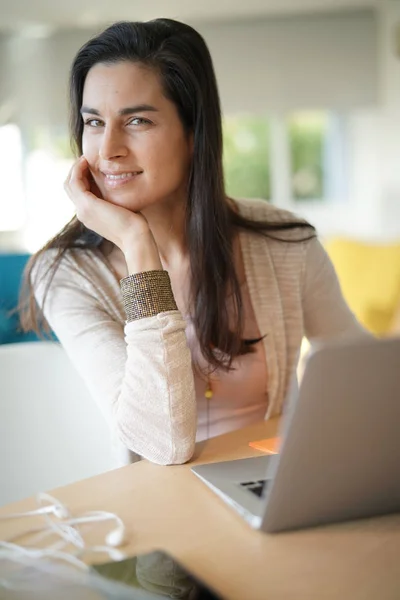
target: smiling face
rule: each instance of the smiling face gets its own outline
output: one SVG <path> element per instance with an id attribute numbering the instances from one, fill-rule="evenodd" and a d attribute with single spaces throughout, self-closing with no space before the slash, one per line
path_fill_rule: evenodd
<path id="1" fill-rule="evenodd" d="M 187 185 L 191 159 L 191 138 L 184 129 L 175 106 L 164 94 L 158 74 L 138 63 L 120 62 L 113 64 L 98 64 L 91 68 L 85 80 L 81 111 L 84 124 L 82 140 L 83 153 L 89 164 L 90 170 L 103 198 L 113 203 L 137 212 L 163 201 L 185 201 L 187 196 Z"/>

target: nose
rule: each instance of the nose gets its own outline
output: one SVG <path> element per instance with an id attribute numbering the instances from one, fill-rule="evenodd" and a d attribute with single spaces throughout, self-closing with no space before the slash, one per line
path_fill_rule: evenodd
<path id="1" fill-rule="evenodd" d="M 100 146 L 99 151 L 100 158 L 104 160 L 109 160 L 120 157 L 125 157 L 128 151 L 127 147 L 124 141 L 124 137 L 123 133 L 114 128 L 109 127 L 105 127 Z"/>

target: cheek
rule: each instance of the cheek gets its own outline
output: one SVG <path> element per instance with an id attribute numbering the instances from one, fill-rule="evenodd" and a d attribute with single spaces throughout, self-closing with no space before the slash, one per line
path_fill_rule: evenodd
<path id="1" fill-rule="evenodd" d="M 98 154 L 96 147 L 94 143 L 93 139 L 89 139 L 87 136 L 83 135 L 82 140 L 82 152 L 86 159 L 87 159 L 90 166 L 94 166 L 95 161 Z"/>
<path id="2" fill-rule="evenodd" d="M 180 179 L 186 175 L 190 167 L 191 158 L 190 157 L 190 151 L 186 140 L 178 139 L 170 139 L 157 147 L 157 151 L 147 155 L 153 167 L 153 175 L 159 179 L 168 180 L 173 180 Z"/>

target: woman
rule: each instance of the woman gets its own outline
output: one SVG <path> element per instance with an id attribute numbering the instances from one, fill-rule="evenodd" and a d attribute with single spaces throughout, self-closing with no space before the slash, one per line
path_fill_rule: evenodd
<path id="1" fill-rule="evenodd" d="M 242 201 L 226 198 L 223 182 L 220 103 L 211 58 L 203 39 L 193 28 L 166 18 L 144 23 L 117 23 L 84 45 L 73 62 L 70 81 L 72 135 L 78 156 L 66 182 L 66 190 L 76 208 L 76 217 L 32 259 L 26 274 L 31 308 L 22 316 L 25 327 L 39 328 L 41 314 L 62 343 L 128 454 L 122 462 L 141 456 L 160 464 L 179 464 L 191 459 L 196 438 L 203 439 L 279 414 L 295 367 L 303 337 L 322 340 L 359 334 L 363 331 L 345 304 L 332 265 L 309 224 L 262 201 Z"/>

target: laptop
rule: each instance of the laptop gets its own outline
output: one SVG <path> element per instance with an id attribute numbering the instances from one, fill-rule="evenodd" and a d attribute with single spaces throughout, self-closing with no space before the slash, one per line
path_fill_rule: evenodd
<path id="1" fill-rule="evenodd" d="M 192 471 L 226 501 L 239 511 L 252 526 L 271 533 L 320 525 L 400 511 L 400 339 L 373 340 L 368 338 L 358 341 L 326 345 L 311 353 L 307 362 L 299 391 L 289 400 L 282 421 L 280 454 L 202 465 L 193 467 Z"/>

